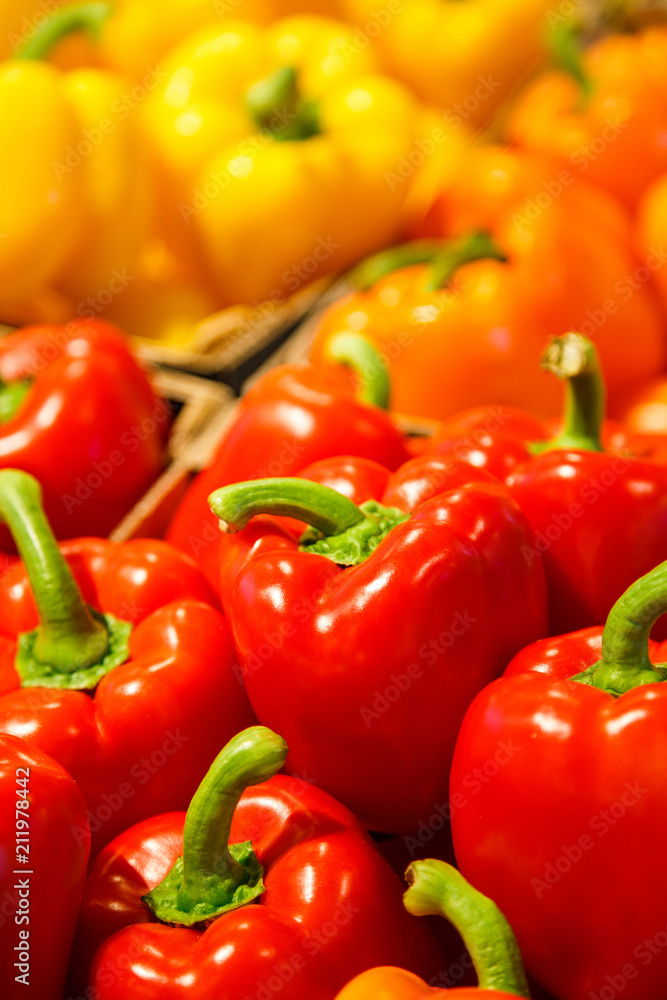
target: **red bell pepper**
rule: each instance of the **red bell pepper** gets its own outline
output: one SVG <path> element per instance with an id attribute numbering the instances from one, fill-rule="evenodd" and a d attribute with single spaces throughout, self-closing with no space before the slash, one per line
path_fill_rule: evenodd
<path id="1" fill-rule="evenodd" d="M 47 514 L 57 538 L 69 538 L 86 534 L 107 535 L 159 474 L 164 464 L 164 447 L 171 417 L 167 405 L 156 397 L 145 375 L 131 355 L 125 337 L 113 325 L 100 321 L 75 320 L 61 326 L 32 325 L 0 339 L 0 467 L 20 468 L 36 476 L 43 487 Z M 0 540 L 6 550 L 9 540 L 4 530 Z"/>
<path id="2" fill-rule="evenodd" d="M 64 768 L 38 749 L 13 736 L 0 734 L 0 928 L 0 976 L 3 1000 L 61 1000 L 69 956 L 83 889 L 90 844 L 84 800 L 76 784 Z M 73 827 L 82 831 L 77 840 L 72 836 Z"/>
<path id="3" fill-rule="evenodd" d="M 193 562 L 163 541 L 140 540 L 117 545 L 102 539 L 84 539 L 57 546 L 39 504 L 39 486 L 33 478 L 17 470 L 0 471 L 0 515 L 9 526 L 26 566 L 16 563 L 0 583 L 0 731 L 17 734 L 51 755 L 73 775 L 86 797 L 95 850 L 129 824 L 154 813 L 186 804 L 225 737 L 253 719 L 242 684 L 234 672 L 235 657 L 229 627 L 215 606 L 215 597 Z"/>
<path id="4" fill-rule="evenodd" d="M 366 459 L 361 466 L 374 471 L 362 507 L 323 484 L 302 479 L 270 479 L 225 487 L 211 495 L 212 510 L 232 530 L 242 529 L 254 513 L 271 512 L 294 517 L 314 527 L 302 540 L 277 525 L 243 533 L 231 559 L 237 575 L 229 606 L 236 646 L 253 708 L 261 722 L 283 732 L 290 745 L 290 768 L 309 775 L 353 810 L 371 830 L 406 833 L 446 802 L 451 753 L 462 716 L 475 694 L 499 672 L 527 638 L 546 634 L 543 570 L 539 559 L 529 565 L 520 551 L 530 539 L 526 523 L 505 488 L 482 472 L 437 458 L 413 458 L 382 486 L 382 470 Z M 361 460 L 352 458 L 334 461 L 330 474 L 340 485 L 346 461 L 353 469 Z M 321 463 L 316 478 L 326 479 L 327 463 Z"/>
<path id="5" fill-rule="evenodd" d="M 629 588 L 612 609 L 603 629 L 588 629 L 536 643 L 520 653 L 505 672 L 476 698 L 464 719 L 454 757 L 451 784 L 452 826 L 456 856 L 464 875 L 499 904 L 514 928 L 529 972 L 559 1000 L 604 1000 L 621 995 L 631 1000 L 655 1000 L 663 995 L 667 974 L 667 873 L 662 852 L 667 823 L 667 644 L 648 640 L 654 621 L 667 610 L 667 563 L 663 563 Z"/>
<path id="6" fill-rule="evenodd" d="M 428 859 L 412 863 L 404 874 L 410 886 L 404 895 L 404 904 L 409 913 L 418 916 L 433 914 L 444 916 L 458 931 L 467 945 L 478 980 L 478 988 L 468 987 L 452 991 L 428 986 L 426 982 L 408 971 L 394 966 L 372 969 L 357 976 L 336 996 L 335 1000 L 367 1000 L 371 997 L 387 1000 L 425 1000 L 429 997 L 455 994 L 460 1000 L 509 1000 L 513 997 L 530 997 L 520 954 L 513 932 L 503 915 L 495 904 L 472 887 L 455 868 L 443 861 Z"/>
<path id="7" fill-rule="evenodd" d="M 409 458 L 403 436 L 381 407 L 387 406 L 389 390 L 384 362 L 363 338 L 347 333 L 331 340 L 330 357 L 341 364 L 321 372 L 308 364 L 289 364 L 269 371 L 254 384 L 241 401 L 237 417 L 225 437 L 211 465 L 196 478 L 175 514 L 167 534 L 168 540 L 195 558 L 212 583 L 217 586 L 219 575 L 219 530 L 207 503 L 208 496 L 215 488 L 235 482 L 272 476 L 288 476 L 314 461 L 343 454 L 351 454 L 372 458 L 393 469 Z M 360 395 L 355 395 L 355 380 L 342 364 L 350 366 L 361 381 Z"/>
<path id="8" fill-rule="evenodd" d="M 581 335 L 572 333 L 553 341 L 545 353 L 544 366 L 567 381 L 564 423 L 554 438 L 549 436 L 550 427 L 517 410 L 505 407 L 483 408 L 465 413 L 440 427 L 430 447 L 434 452 L 464 460 L 504 478 L 511 494 L 526 517 L 534 536 L 523 552 L 529 563 L 542 558 L 546 573 L 552 634 L 602 623 L 616 599 L 638 577 L 667 555 L 665 436 L 636 433 L 604 419 L 604 389 L 594 345 Z"/>
<path id="9" fill-rule="evenodd" d="M 329 1000 L 351 976 L 378 962 L 396 960 L 420 975 L 437 976 L 444 961 L 427 929 L 411 919 L 402 906 L 399 880 L 380 857 L 354 816 L 326 793 L 303 780 L 278 774 L 288 751 L 283 739 L 263 727 L 253 727 L 239 734 L 221 751 L 185 813 L 172 813 L 144 821 L 115 839 L 98 857 L 87 878 L 72 966 L 72 979 L 85 983 L 90 959 L 95 955 L 88 983 L 98 1000 L 224 997 L 228 1000 L 263 999 L 278 993 L 285 1000 Z"/>

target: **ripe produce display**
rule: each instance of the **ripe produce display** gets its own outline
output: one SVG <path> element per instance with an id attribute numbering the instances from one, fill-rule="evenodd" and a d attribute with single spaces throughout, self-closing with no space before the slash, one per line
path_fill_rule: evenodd
<path id="1" fill-rule="evenodd" d="M 287 746 L 280 736 L 263 727 L 252 727 L 235 736 L 219 754 L 193 798 L 186 814 L 171 813 L 146 820 L 117 837 L 99 856 L 89 872 L 81 914 L 81 955 L 74 951 L 74 966 L 92 956 L 90 983 L 101 1000 L 142 996 L 146 977 L 156 982 L 155 996 L 167 998 L 184 978 L 202 998 L 220 991 L 239 996 L 256 991 L 263 981 L 274 983 L 293 1000 L 326 1000 L 353 975 L 378 962 L 399 961 L 417 974 L 435 976 L 442 960 L 426 926 L 411 919 L 402 906 L 399 880 L 379 855 L 355 817 L 331 797 L 306 781 L 277 774 L 287 756 Z"/>
<path id="2" fill-rule="evenodd" d="M 436 914 L 445 917 L 460 933 L 470 954 L 479 985 L 479 989 L 458 989 L 455 995 L 462 1000 L 507 1000 L 511 997 L 530 997 L 521 958 L 514 934 L 495 904 L 476 890 L 450 865 L 438 860 L 429 859 L 412 863 L 404 874 L 410 886 L 404 895 L 404 904 L 409 913 L 418 916 Z M 427 983 L 406 970 L 392 966 L 370 970 L 357 976 L 337 995 L 336 1000 L 363 1000 L 371 995 L 393 1000 L 425 1000 L 429 997 L 444 996 L 447 991 L 439 988 L 429 988 Z"/>
<path id="3" fill-rule="evenodd" d="M 343 0 L 349 16 L 370 33 L 377 22 L 379 28 L 374 32 L 383 63 L 391 72 L 411 86 L 421 97 L 446 109 L 446 120 L 460 124 L 469 120 L 479 127 L 490 122 L 498 108 L 537 65 L 546 52 L 548 11 L 558 14 L 558 5 L 546 0 L 474 0 L 465 4 L 441 3 L 436 0 L 422 0 L 418 3 L 403 3 L 399 0 L 391 0 L 380 6 L 368 0 Z"/>
<path id="4" fill-rule="evenodd" d="M 83 67 L 65 73 L 38 58 L 8 60 L 0 64 L 0 121 L 3 134 L 12 137 L 14 155 L 3 157 L 0 166 L 0 233 L 0 269 L 3 279 L 0 289 L 0 319 L 6 323 L 63 321 L 73 313 L 82 316 L 98 315 L 134 279 L 136 259 L 151 230 L 152 202 L 145 140 L 135 116 L 123 111 L 122 97 L 131 87 L 131 81 L 109 71 Z"/>
<path id="5" fill-rule="evenodd" d="M 83 796 L 71 776 L 54 760 L 35 747 L 15 736 L 0 734 L 0 887 L 2 893 L 2 934 L 0 938 L 0 968 L 4 996 L 9 1000 L 28 996 L 48 1000 L 60 1000 L 82 895 L 90 847 L 90 835 Z M 81 830 L 77 840 L 70 835 L 73 828 Z"/>
<path id="6" fill-rule="evenodd" d="M 555 996 L 583 1000 L 624 983 L 634 1000 L 652 1000 L 662 995 L 667 968 L 664 938 L 667 915 L 665 876 L 659 845 L 665 827 L 664 806 L 665 674 L 663 645 L 649 641 L 650 628 L 667 606 L 667 564 L 663 563 L 630 587 L 613 608 L 603 629 L 589 629 L 533 644 L 514 659 L 503 676 L 478 696 L 463 722 L 453 762 L 451 796 L 465 793 L 472 770 L 483 765 L 501 741 L 511 741 L 516 752 L 477 793 L 469 807 L 454 814 L 452 824 L 456 854 L 465 875 L 499 904 L 515 931 L 529 971 Z M 646 840 L 647 829 L 657 837 Z"/>
<path id="7" fill-rule="evenodd" d="M 4 131 L 20 130 L 21 158 L 3 162 L 0 178 L 7 196 L 0 217 L 7 238 L 0 242 L 0 263 L 10 267 L 12 280 L 0 301 L 0 319 L 10 323 L 60 320 L 89 296 L 108 318 L 120 320 L 134 335 L 186 343 L 196 321 L 221 308 L 266 302 L 273 311 L 304 284 L 354 264 L 363 255 L 401 237 L 410 221 L 424 213 L 439 179 L 468 140 L 465 128 L 451 126 L 395 79 L 379 74 L 374 48 L 357 44 L 353 27 L 319 14 L 303 14 L 262 26 L 238 13 L 234 20 L 211 17 L 202 26 L 195 15 L 192 33 L 178 34 L 157 65 L 146 65 L 140 82 L 97 65 L 110 57 L 102 41 L 114 5 L 95 2 L 60 6 L 18 45 L 15 57 L 0 66 Z M 60 40 L 79 28 L 93 34 L 93 43 L 80 56 L 82 64 L 66 73 L 44 61 Z M 431 153 L 414 166 L 408 158 L 425 142 Z M 50 245 L 38 269 L 27 266 L 42 245 Z M 37 131 L 32 120 L 33 105 L 44 122 Z M 106 302 L 99 295 L 106 287 L 113 293 Z"/>
<path id="8" fill-rule="evenodd" d="M 461 156 L 454 178 L 435 203 L 418 236 L 443 238 L 441 256 L 429 244 L 430 263 L 401 267 L 400 249 L 394 261 L 382 258 L 390 272 L 367 289 L 334 304 L 322 315 L 312 349 L 313 362 L 321 365 L 328 337 L 350 329 L 365 335 L 388 359 L 394 406 L 400 412 L 444 418 L 467 406 L 485 403 L 521 406 L 544 418 L 557 412 L 560 391 L 554 381 L 536 372 L 545 341 L 572 328 L 596 338 L 613 411 L 619 392 L 661 371 L 665 363 L 664 318 L 645 279 L 635 282 L 631 224 L 621 205 L 610 196 L 540 155 L 502 146 L 473 146 Z M 483 231 L 493 239 L 471 262 L 466 253 L 469 236 Z"/>
<path id="9" fill-rule="evenodd" d="M 477 1000 L 667 1000 L 666 738 L 667 536 L 667 9 L 661 0 L 4 0 L 0 17 L 0 582 L 0 1000 Z"/>
<path id="10" fill-rule="evenodd" d="M 122 332 L 101 320 L 73 320 L 63 325 L 35 325 L 11 333 L 0 340 L 0 466 L 20 468 L 39 478 L 51 527 L 59 538 L 109 533 L 159 474 L 164 464 L 164 450 L 170 422 L 168 406 L 156 397 L 147 377 L 134 360 Z M 3 531 L 2 548 L 8 551 L 8 535 Z"/>
<path id="11" fill-rule="evenodd" d="M 408 459 L 409 454 L 404 436 L 381 406 L 387 404 L 388 388 L 385 363 L 364 339 L 347 335 L 329 343 L 330 353 L 346 363 L 320 371 L 307 364 L 281 365 L 261 376 L 241 401 L 236 418 L 226 434 L 211 464 L 192 484 L 172 519 L 167 535 L 169 541 L 196 559 L 215 587 L 219 585 L 221 534 L 207 501 L 210 493 L 220 486 L 252 478 L 292 475 L 316 460 L 348 454 L 374 459 L 393 470 Z M 357 385 L 346 370 L 347 365 L 352 367 L 361 380 Z"/>
<path id="12" fill-rule="evenodd" d="M 227 624 L 215 607 L 215 597 L 194 563 L 162 541 L 143 540 L 117 545 L 101 539 L 80 539 L 58 548 L 40 507 L 38 483 L 31 477 L 15 470 L 0 471 L 0 514 L 10 528 L 24 562 L 9 569 L 0 586 L 2 612 L 0 726 L 2 731 L 22 736 L 66 766 L 85 794 L 96 850 L 125 826 L 157 811 L 177 807 L 189 798 L 225 737 L 253 718 L 244 692 L 233 671 L 235 657 Z"/>
<path id="13" fill-rule="evenodd" d="M 242 530 L 254 513 L 288 515 L 315 528 L 301 540 L 276 525 L 242 537 L 233 561 L 236 577 L 228 609 L 251 703 L 260 721 L 281 731 L 289 743 L 291 768 L 308 774 L 352 808 L 371 829 L 404 834 L 439 802 L 446 801 L 451 754 L 460 721 L 474 694 L 500 672 L 515 650 L 546 630 L 543 569 L 540 560 L 526 561 L 521 550 L 529 541 L 528 525 L 504 488 L 466 466 L 444 470 L 441 462 L 418 457 L 381 482 L 376 464 L 320 464 L 316 479 L 270 479 L 227 486 L 211 494 L 210 506 L 229 531 Z M 357 502 L 338 491 L 353 476 L 348 492 Z M 324 485 L 328 474 L 336 483 L 336 490 Z"/>
<path id="14" fill-rule="evenodd" d="M 164 58 L 164 82 L 146 101 L 147 131 L 164 179 L 165 193 L 160 207 L 173 231 L 167 235 L 177 253 L 200 254 L 223 305 L 282 297 L 305 282 L 293 263 L 315 254 L 319 275 L 342 269 L 372 250 L 400 236 L 406 184 L 386 184 L 385 176 L 412 148 L 426 114 L 405 87 L 375 73 L 372 56 L 354 46 L 351 28 L 311 16 L 280 21 L 264 30 L 250 23 L 205 27 Z M 273 232 L 275 240 L 262 238 Z"/>
<path id="15" fill-rule="evenodd" d="M 554 339 L 544 355 L 543 367 L 566 382 L 563 424 L 553 434 L 528 414 L 500 407 L 477 408 L 452 418 L 437 429 L 429 450 L 484 468 L 504 480 L 531 527 L 532 541 L 523 553 L 528 563 L 542 557 L 547 583 L 552 634 L 603 622 L 615 601 L 634 580 L 667 554 L 667 473 L 664 435 L 640 435 L 604 419 L 605 391 L 594 344 L 577 333 Z"/>
<path id="16" fill-rule="evenodd" d="M 574 61 L 571 54 L 567 71 L 545 73 L 521 95 L 511 113 L 507 128 L 508 138 L 522 146 L 550 154 L 569 172 L 574 171 L 631 206 L 635 205 L 647 186 L 667 169 L 667 149 L 664 142 L 664 131 L 667 126 L 667 28 L 652 27 L 636 34 L 617 34 L 600 40 Z"/>

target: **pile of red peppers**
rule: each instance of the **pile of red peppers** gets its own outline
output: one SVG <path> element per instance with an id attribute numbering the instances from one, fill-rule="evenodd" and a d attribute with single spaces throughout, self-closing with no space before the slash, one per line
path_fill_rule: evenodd
<path id="1" fill-rule="evenodd" d="M 21 26 L 22 38 L 0 31 L 0 118 L 7 134 L 0 169 L 0 449 L 0 1000 L 429 1000 L 667 1000 L 667 603 L 667 31 L 664 0 L 480 0 L 371 3 L 366 0 L 94 0 L 7 0 L 0 24 Z M 321 279 L 354 265 L 311 309 L 286 365 L 270 359 L 246 386 L 207 466 L 195 475 L 171 460 L 178 401 L 163 399 L 116 317 L 165 363 L 192 364 L 197 346 L 207 344 L 206 371 L 239 383 L 300 308 L 297 286 L 315 303 Z M 164 537 L 124 537 L 122 527 L 159 498 Z M 256 353 L 226 372 L 227 327 Z"/>
<path id="2" fill-rule="evenodd" d="M 540 375 L 563 394 L 558 419 L 498 399 L 433 421 L 392 411 L 392 365 L 372 341 L 370 312 L 359 330 L 337 328 L 355 312 L 349 302 L 320 337 L 313 361 L 276 366 L 259 376 L 241 400 L 209 466 L 191 481 L 164 537 L 111 541 L 109 533 L 165 468 L 171 411 L 156 395 L 121 331 L 98 319 L 15 330 L 0 342 L 0 997 L 18 1000 L 424 1000 L 453 991 L 460 999 L 665 1000 L 667 990 L 667 867 L 661 860 L 667 822 L 667 433 L 608 417 L 603 351 L 579 331 L 565 331 L 543 343 Z M 428 240 L 409 245 L 412 266 L 445 269 L 505 260 L 482 232 L 459 242 L 455 267 Z M 385 255 L 369 265 L 383 271 L 384 309 L 403 279 L 387 279 Z"/>

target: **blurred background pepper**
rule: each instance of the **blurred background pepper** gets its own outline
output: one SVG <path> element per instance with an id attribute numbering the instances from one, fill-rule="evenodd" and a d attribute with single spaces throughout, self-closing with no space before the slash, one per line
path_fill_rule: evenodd
<path id="1" fill-rule="evenodd" d="M 0 229 L 6 236 L 0 243 L 0 266 L 6 279 L 0 289 L 0 317 L 7 323 L 63 320 L 71 314 L 96 315 L 135 278 L 134 263 L 152 227 L 152 203 L 147 156 L 138 121 L 132 115 L 131 80 L 106 70 L 83 68 L 63 73 L 42 61 L 59 37 L 84 24 L 96 29 L 103 4 L 87 4 L 73 20 L 60 15 L 60 21 L 43 25 L 19 54 L 21 58 L 0 65 L 0 112 L 4 132 L 11 138 L 13 157 L 4 157 L 0 171 L 3 195 L 0 211 Z"/>
<path id="2" fill-rule="evenodd" d="M 384 176 L 396 172 L 430 119 L 405 87 L 376 73 L 372 53 L 355 45 L 353 29 L 327 19 L 306 16 L 280 21 L 265 29 L 246 22 L 208 26 L 187 39 L 162 63 L 163 84 L 145 101 L 145 121 L 161 175 L 161 217 L 166 220 L 165 238 L 177 255 L 196 258 L 210 279 L 221 305 L 264 299 L 281 300 L 314 277 L 341 269 L 400 235 L 403 211 L 409 186 L 397 174 L 395 184 Z M 440 144 L 436 161 L 460 147 L 453 135 Z M 430 175 L 437 162 L 427 162 Z"/>
<path id="3" fill-rule="evenodd" d="M 510 141 L 551 155 L 585 175 L 587 179 L 618 197 L 630 206 L 635 205 L 645 187 L 667 168 L 667 147 L 664 138 L 667 127 L 667 28 L 651 27 L 637 34 L 614 34 L 595 43 L 569 63 L 569 69 L 545 73 L 521 95 L 508 121 L 507 136 Z"/>
<path id="4" fill-rule="evenodd" d="M 617 201 L 539 154 L 497 146 L 476 146 L 461 154 L 453 182 L 443 190 L 417 235 L 444 239 L 441 259 L 400 269 L 380 279 L 374 286 L 336 303 L 321 317 L 312 352 L 314 363 L 324 363 L 323 352 L 331 335 L 350 329 L 362 333 L 384 354 L 390 369 L 395 410 L 439 418 L 480 402 L 518 405 L 541 417 L 556 414 L 559 403 L 559 388 L 544 374 L 536 374 L 544 341 L 574 326 L 597 340 L 613 413 L 619 392 L 662 370 L 665 360 L 663 322 L 650 281 L 632 278 L 637 268 L 629 219 Z M 494 251 L 459 266 L 454 250 L 465 236 L 481 231 L 491 235 Z M 434 256 L 431 245 L 426 244 L 427 256 Z"/>

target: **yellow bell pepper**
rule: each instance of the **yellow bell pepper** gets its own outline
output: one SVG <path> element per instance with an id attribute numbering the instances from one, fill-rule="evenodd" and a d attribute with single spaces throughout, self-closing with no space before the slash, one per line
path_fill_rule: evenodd
<path id="1" fill-rule="evenodd" d="M 277 18 L 304 12 L 343 17 L 343 0 L 159 0 L 110 0 L 110 15 L 101 27 L 97 44 L 92 45 L 90 38 L 81 34 L 69 36 L 57 44 L 49 59 L 62 67 L 72 68 L 84 65 L 102 65 L 139 81 L 150 68 L 157 68 L 163 56 L 186 36 L 208 24 L 220 24 L 240 17 L 251 22 L 268 23 Z M 12 56 L 31 38 L 47 19 L 65 6 L 79 6 L 69 0 L 6 0 L 0 6 L 0 59 Z"/>
<path id="2" fill-rule="evenodd" d="M 105 24 L 100 34 L 99 57 L 106 66 L 139 80 L 149 69 L 158 66 L 166 53 L 192 32 L 208 24 L 220 25 L 224 21 L 241 16 L 250 21 L 268 21 L 274 14 L 272 0 L 158 0 L 117 0 L 113 14 Z"/>
<path id="3" fill-rule="evenodd" d="M 203 318 L 213 313 L 216 307 L 216 299 L 211 290 L 204 287 L 194 274 L 175 260 L 161 240 L 151 240 L 145 247 L 133 271 L 135 276 L 123 294 L 116 296 L 104 311 L 104 318 L 113 322 L 129 334 L 147 341 L 159 342 L 160 346 L 193 349 L 193 333 Z"/>
<path id="4" fill-rule="evenodd" d="M 35 34 L 22 57 L 0 65 L 0 127 L 13 153 L 0 159 L 0 263 L 0 317 L 6 322 L 61 319 L 70 312 L 86 315 L 100 314 L 114 297 L 122 293 L 134 279 L 133 264 L 151 228 L 151 187 L 147 156 L 140 133 L 138 109 L 149 93 L 148 87 L 140 94 L 131 80 L 105 70 L 80 69 L 65 73 L 39 59 L 62 30 L 82 24 L 82 6 L 76 21 L 69 20 L 65 7 Z"/>
<path id="5" fill-rule="evenodd" d="M 488 124 L 494 114 L 544 56 L 547 30 L 553 18 L 559 16 L 559 0 L 379 0 L 344 0 L 348 18 L 359 26 L 356 38 L 372 39 L 382 56 L 384 69 L 411 87 L 420 98 L 448 110 L 451 122 L 461 122 L 478 127 Z"/>
<path id="6" fill-rule="evenodd" d="M 8 61 L 0 65 L 0 135 L 4 136 L 5 153 L 0 159 L 0 322 L 16 324 L 33 320 L 65 318 L 67 303 L 55 294 L 52 280 L 66 260 L 83 229 L 83 214 L 78 195 L 76 174 L 68 174 L 58 181 L 51 165 L 77 137 L 77 126 L 74 112 L 60 89 L 61 71 L 47 64 Z"/>
<path id="7" fill-rule="evenodd" d="M 52 166 L 59 177 L 75 175 L 87 222 L 59 278 L 58 284 L 74 298 L 96 296 L 111 283 L 111 290 L 124 290 L 133 279 L 134 263 L 152 228 L 152 201 L 149 163 L 144 141 L 140 133 L 138 109 L 145 93 L 128 79 L 104 70 L 80 69 L 63 75 L 61 83 L 62 92 L 74 111 L 78 126 L 77 142 L 69 145 L 63 159 Z"/>
<path id="8" fill-rule="evenodd" d="M 115 0 L 114 12 L 102 29 L 98 54 L 103 64 L 131 76 L 135 79 L 140 78 L 148 67 L 156 67 L 168 51 L 193 32 L 208 25 L 219 25 L 240 19 L 267 24 L 279 18 L 307 12 L 336 17 L 344 17 L 344 0 L 159 0 Z M 38 0 L 43 3 L 54 4 L 59 0 Z"/>
<path id="9" fill-rule="evenodd" d="M 279 21 L 267 28 L 241 21 L 205 27 L 168 55 L 161 65 L 168 78 L 144 105 L 146 125 L 163 176 L 161 185 L 163 234 L 173 251 L 198 260 L 214 282 L 222 305 L 270 299 L 278 303 L 311 279 L 344 268 L 372 250 L 398 238 L 416 181 L 459 148 L 462 138 L 439 117 L 437 126 L 402 84 L 377 74 L 371 47 L 356 43 L 354 28 L 317 16 L 300 16 Z"/>

